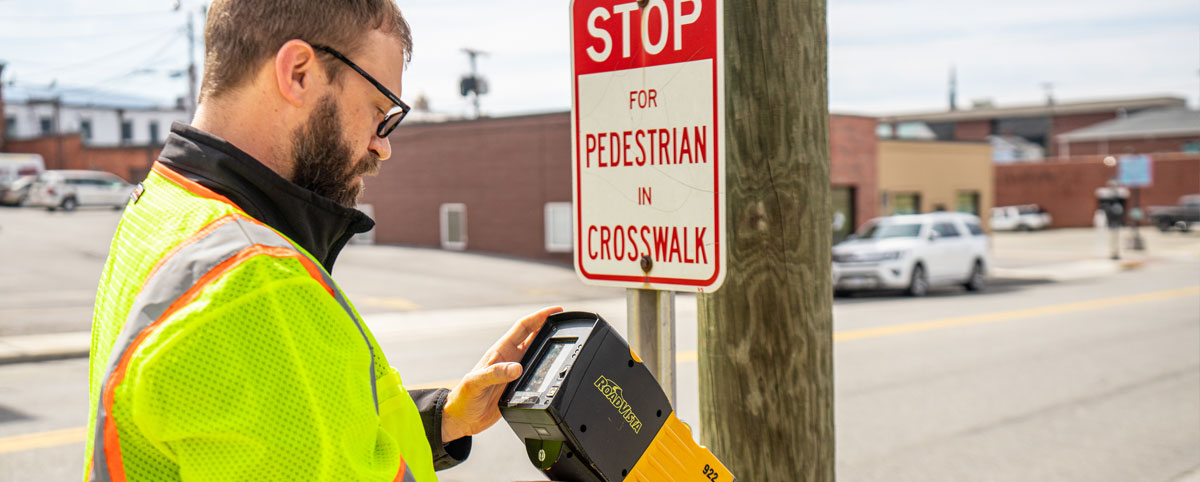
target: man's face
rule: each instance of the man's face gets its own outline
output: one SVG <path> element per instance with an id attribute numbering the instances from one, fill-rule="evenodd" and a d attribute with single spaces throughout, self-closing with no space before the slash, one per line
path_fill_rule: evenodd
<path id="1" fill-rule="evenodd" d="M 392 155 L 389 141 L 376 136 L 377 127 L 393 104 L 377 89 L 359 74 L 333 58 L 325 58 L 326 62 L 338 62 L 338 80 L 329 86 L 331 92 L 318 100 L 307 120 L 292 132 L 291 141 L 292 182 L 347 207 L 354 207 L 363 190 L 363 176 L 377 174 L 381 162 Z M 399 96 L 403 63 L 402 46 L 398 40 L 379 31 L 371 31 L 363 46 L 350 59 Z"/>
<path id="2" fill-rule="evenodd" d="M 293 131 L 291 153 L 293 169 L 292 181 L 296 184 L 346 207 L 354 207 L 363 189 L 362 176 L 375 174 L 382 160 L 373 152 L 367 152 L 355 159 L 354 155 L 341 124 L 339 109 L 333 95 L 328 95 L 321 99 L 306 124 Z"/>

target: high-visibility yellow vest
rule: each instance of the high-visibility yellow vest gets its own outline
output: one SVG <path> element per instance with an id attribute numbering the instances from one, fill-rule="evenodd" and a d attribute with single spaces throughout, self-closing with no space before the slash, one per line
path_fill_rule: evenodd
<path id="1" fill-rule="evenodd" d="M 89 374 L 90 402 L 85 479 L 120 481 L 173 480 L 229 481 L 372 480 L 436 481 L 431 453 L 417 407 L 357 312 L 320 264 L 288 238 L 245 214 L 229 200 L 157 163 L 136 198 L 129 203 L 115 235 L 98 291 L 93 325 Z"/>

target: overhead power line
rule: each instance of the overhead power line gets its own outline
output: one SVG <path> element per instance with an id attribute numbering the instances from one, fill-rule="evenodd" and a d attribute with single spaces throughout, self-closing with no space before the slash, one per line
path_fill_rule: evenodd
<path id="1" fill-rule="evenodd" d="M 154 11 L 122 12 L 111 12 L 87 14 L 18 14 L 0 13 L 0 18 L 7 20 L 37 20 L 54 21 L 84 19 L 111 18 L 148 17 L 173 14 L 174 10 L 156 10 Z"/>
<path id="2" fill-rule="evenodd" d="M 132 31 L 129 27 L 116 31 L 77 33 L 34 35 L 23 34 L 9 35 L 0 35 L 0 40 L 61 40 L 80 39 L 102 37 L 123 35 L 127 35 Z M 153 31 L 159 34 L 178 29 L 178 26 L 172 26 L 168 28 Z"/>
<path id="3" fill-rule="evenodd" d="M 174 27 L 175 32 L 170 32 L 165 37 L 159 32 L 140 38 L 134 42 L 114 50 L 79 61 L 24 73 L 26 75 L 38 76 L 72 70 L 80 67 L 87 66 L 116 57 L 122 56 L 142 50 L 148 45 L 160 43 L 173 44 L 184 32 L 183 27 Z"/>

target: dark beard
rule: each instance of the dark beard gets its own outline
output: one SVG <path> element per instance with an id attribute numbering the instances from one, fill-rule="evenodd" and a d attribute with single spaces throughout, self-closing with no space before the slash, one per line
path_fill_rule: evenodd
<path id="1" fill-rule="evenodd" d="M 339 120 L 339 110 L 332 96 L 322 98 L 306 124 L 293 131 L 291 156 L 293 163 L 292 182 L 306 189 L 346 207 L 355 207 L 363 189 L 362 184 L 356 182 L 360 175 L 376 173 L 380 160 L 370 152 L 351 165 L 351 148 L 345 140 Z"/>

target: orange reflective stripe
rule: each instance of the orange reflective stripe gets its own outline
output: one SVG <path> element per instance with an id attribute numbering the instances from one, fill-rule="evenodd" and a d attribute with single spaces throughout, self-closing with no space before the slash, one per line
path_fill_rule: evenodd
<path id="1" fill-rule="evenodd" d="M 116 368 L 107 380 L 102 397 L 102 403 L 108 416 L 104 417 L 104 445 L 105 457 L 111 477 L 116 482 L 126 482 L 124 467 L 121 461 L 120 444 L 113 409 L 113 404 L 115 397 L 115 387 L 123 381 L 132 355 L 149 334 L 175 313 L 195 300 L 207 286 L 245 261 L 255 256 L 264 255 L 276 258 L 293 258 L 298 259 L 312 277 L 332 296 L 334 292 L 311 259 L 300 252 L 289 247 L 277 247 L 254 244 L 222 262 L 201 277 L 182 295 L 167 308 L 160 317 L 150 324 L 138 334 L 124 351 Z M 402 460 L 402 472 L 403 476 L 404 465 Z"/>
<path id="2" fill-rule="evenodd" d="M 409 472 L 407 465 L 402 454 L 398 455 L 399 461 L 399 467 L 397 475 L 394 477 L 393 482 L 405 482 L 412 481 L 412 476 L 406 477 Z"/>
<path id="3" fill-rule="evenodd" d="M 188 191 L 198 196 L 236 206 L 237 205 L 227 198 L 187 178 L 157 161 L 152 165 L 152 171 L 164 177 Z"/>
<path id="4" fill-rule="evenodd" d="M 204 226 L 194 234 L 177 245 L 160 258 L 159 260 L 151 269 L 143 282 L 143 289 L 146 282 L 152 279 L 161 266 L 186 246 L 190 245 L 203 238 L 222 225 L 229 223 L 239 218 L 249 220 L 250 218 L 233 214 L 228 214 L 217 219 Z"/>

